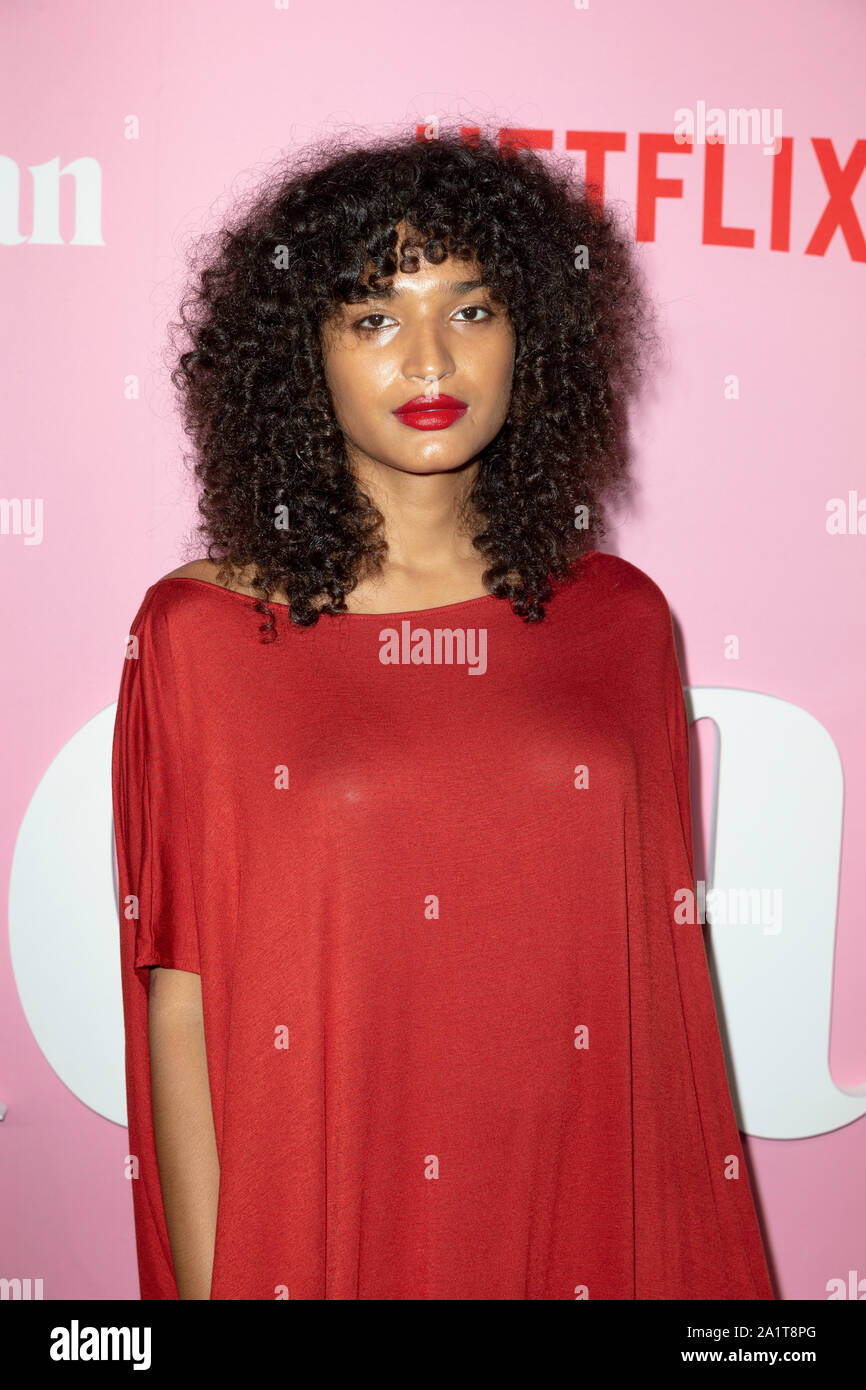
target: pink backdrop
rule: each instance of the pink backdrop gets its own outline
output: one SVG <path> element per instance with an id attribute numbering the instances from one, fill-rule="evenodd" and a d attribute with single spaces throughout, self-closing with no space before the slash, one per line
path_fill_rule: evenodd
<path id="1" fill-rule="evenodd" d="M 116 699 L 126 632 L 147 585 L 195 553 L 182 547 L 194 517 L 165 366 L 165 324 L 175 313 L 187 238 L 214 222 L 278 155 L 324 132 L 362 126 L 374 135 L 457 118 L 468 127 L 487 121 L 584 162 L 575 132 L 610 132 L 604 193 L 629 209 L 664 317 L 670 361 L 636 423 L 637 499 L 606 544 L 650 573 L 669 598 L 681 637 L 685 684 L 733 686 L 775 695 L 806 708 L 833 736 L 845 773 L 845 809 L 830 1056 L 834 1081 L 850 1088 L 865 1077 L 866 895 L 863 661 L 866 650 L 865 535 L 828 535 L 827 501 L 863 488 L 863 347 L 866 201 L 863 67 L 866 9 L 861 3 L 737 0 L 718 6 L 544 0 L 529 7 L 506 0 L 440 0 L 434 22 L 392 0 L 358 5 L 188 0 L 127 7 L 103 0 L 7 7 L 0 21 L 6 70 L 0 93 L 0 254 L 4 273 L 6 417 L 4 496 L 44 499 L 44 535 L 36 545 L 5 529 L 0 541 L 4 700 L 9 729 L 0 847 L 6 880 L 23 815 L 47 767 L 79 727 Z M 46 1298 L 137 1298 L 126 1132 L 81 1102 L 48 1065 L 23 1016 L 5 935 L 0 950 L 0 1097 L 10 1110 L 0 1129 L 0 1276 L 42 1276 Z M 823 1299 L 828 1278 L 866 1269 L 866 1122 L 859 1120 L 808 1140 L 745 1140 L 779 1298 Z M 781 109 L 785 144 L 777 161 L 757 146 L 673 148 L 642 168 L 655 138 L 669 145 L 677 108 L 707 106 Z M 58 234 L 34 233 L 34 169 L 84 158 L 100 173 L 100 244 L 76 231 L 73 177 L 62 178 Z M 740 660 L 725 659 L 723 637 L 740 636 Z M 729 373 L 740 379 L 739 399 L 725 398 Z M 839 220 L 825 212 L 835 180 Z M 652 174 L 682 183 L 652 190 Z"/>

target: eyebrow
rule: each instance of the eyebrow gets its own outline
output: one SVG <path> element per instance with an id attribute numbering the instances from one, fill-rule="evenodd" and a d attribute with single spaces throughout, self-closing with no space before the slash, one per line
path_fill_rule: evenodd
<path id="1" fill-rule="evenodd" d="M 488 282 L 482 279 L 475 279 L 449 283 L 442 286 L 444 292 L 456 295 L 462 295 L 481 288 L 493 288 Z M 403 289 L 392 286 L 375 291 L 371 289 L 367 299 L 391 300 L 403 294 Z"/>

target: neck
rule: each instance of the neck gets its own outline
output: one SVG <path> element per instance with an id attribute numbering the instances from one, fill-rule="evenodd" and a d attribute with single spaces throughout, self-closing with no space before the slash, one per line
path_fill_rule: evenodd
<path id="1" fill-rule="evenodd" d="M 478 460 L 473 460 L 457 469 L 423 474 L 410 473 L 361 460 L 353 464 L 353 470 L 360 486 L 384 517 L 388 553 L 387 568 L 405 573 L 436 574 L 481 559 L 473 545 L 469 520 L 462 511 L 477 472 Z"/>

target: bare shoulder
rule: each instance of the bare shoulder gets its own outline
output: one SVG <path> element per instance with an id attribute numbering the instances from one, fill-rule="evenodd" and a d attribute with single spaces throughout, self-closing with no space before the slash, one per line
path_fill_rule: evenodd
<path id="1" fill-rule="evenodd" d="M 210 582 L 221 582 L 225 585 L 225 575 L 222 581 L 218 580 L 221 567 L 217 562 L 203 558 L 194 560 L 184 564 L 162 576 L 161 579 L 178 578 L 191 578 L 204 580 Z"/>
<path id="2" fill-rule="evenodd" d="M 163 576 L 159 582 L 163 579 L 180 578 L 190 578 L 205 581 L 240 593 L 258 596 L 250 584 L 248 575 L 224 564 L 205 558 L 201 558 L 186 563 Z"/>
<path id="3" fill-rule="evenodd" d="M 244 570 L 205 558 L 201 558 L 186 563 L 163 576 L 159 582 L 163 579 L 180 578 L 190 578 L 204 581 L 250 597 L 261 598 L 261 592 L 252 585 L 256 569 L 252 566 Z M 280 590 L 271 597 L 278 602 L 288 603 L 286 591 Z"/>

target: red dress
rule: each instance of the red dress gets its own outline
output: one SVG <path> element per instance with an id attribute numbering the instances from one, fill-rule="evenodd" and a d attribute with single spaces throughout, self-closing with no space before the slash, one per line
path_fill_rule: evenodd
<path id="1" fill-rule="evenodd" d="M 323 615 L 313 629 L 296 629 L 276 603 L 277 642 L 262 644 L 252 599 L 198 579 L 169 577 L 148 588 L 131 630 L 138 642 L 122 671 L 112 762 L 119 895 L 130 1151 L 141 1160 L 133 1195 L 142 1299 L 177 1299 L 154 1148 L 147 1039 L 147 967 L 157 964 L 200 973 L 220 1180 L 212 1299 L 616 1300 L 773 1298 L 730 1094 L 700 925 L 678 925 L 673 894 L 693 884 L 687 724 L 668 604 L 657 584 L 627 560 L 592 551 L 555 590 L 542 623 L 529 626 L 493 595 L 406 614 Z"/>

